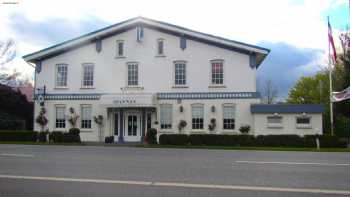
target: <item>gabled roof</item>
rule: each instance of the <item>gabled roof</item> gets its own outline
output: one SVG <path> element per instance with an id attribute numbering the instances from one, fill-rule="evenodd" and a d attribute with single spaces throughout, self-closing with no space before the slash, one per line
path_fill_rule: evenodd
<path id="1" fill-rule="evenodd" d="M 269 49 L 224 38 L 200 32 L 163 22 L 155 20 L 142 17 L 136 17 L 95 31 L 89 33 L 66 41 L 41 50 L 24 56 L 23 57 L 24 61 L 34 62 L 34 63 L 53 56 L 81 46 L 87 44 L 94 42 L 99 39 L 101 39 L 123 32 L 135 27 L 140 24 L 146 27 L 151 28 L 168 33 L 180 36 L 185 36 L 186 38 L 229 49 L 239 52 L 255 55 L 257 64 L 257 66 L 263 61 L 270 51 Z"/>
<path id="2" fill-rule="evenodd" d="M 320 104 L 252 104 L 251 107 L 251 113 L 323 113 L 324 111 L 324 106 Z"/>

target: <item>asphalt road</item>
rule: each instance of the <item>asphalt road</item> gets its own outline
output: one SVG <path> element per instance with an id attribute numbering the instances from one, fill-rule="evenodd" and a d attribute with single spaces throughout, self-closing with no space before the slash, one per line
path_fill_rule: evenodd
<path id="1" fill-rule="evenodd" d="M 6 145 L 0 145 L 0 197 L 7 196 L 116 196 L 246 196 L 350 196 L 350 153 L 284 152 L 253 151 L 170 149 L 153 149 L 117 147 L 70 146 Z"/>

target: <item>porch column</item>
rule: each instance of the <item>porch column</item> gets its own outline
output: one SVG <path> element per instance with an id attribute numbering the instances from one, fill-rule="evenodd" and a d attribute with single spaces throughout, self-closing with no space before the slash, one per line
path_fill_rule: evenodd
<path id="1" fill-rule="evenodd" d="M 124 114 L 123 109 L 120 109 L 119 117 L 120 115 L 119 120 L 120 124 L 119 125 L 120 127 L 119 132 L 119 136 L 118 143 L 123 143 L 124 141 L 123 137 L 124 133 Z"/>
<path id="2" fill-rule="evenodd" d="M 145 126 L 145 116 L 146 118 L 145 113 L 145 108 L 142 108 L 141 111 L 142 114 L 140 115 L 142 116 L 141 119 L 142 122 L 141 123 L 142 126 L 140 127 L 142 128 L 141 133 L 141 142 L 145 141 L 144 140 L 145 134 L 145 129 L 146 131 Z"/>

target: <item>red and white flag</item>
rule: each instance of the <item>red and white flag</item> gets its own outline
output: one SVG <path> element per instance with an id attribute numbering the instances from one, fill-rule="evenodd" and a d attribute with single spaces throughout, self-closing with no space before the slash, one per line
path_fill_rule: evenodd
<path id="1" fill-rule="evenodd" d="M 331 47 L 332 51 L 332 55 L 333 63 L 335 63 L 337 58 L 337 56 L 335 46 L 333 37 L 332 33 L 332 29 L 329 20 L 328 23 L 328 34 L 329 46 Z M 331 57 L 331 53 L 329 50 L 330 55 Z"/>
<path id="2" fill-rule="evenodd" d="M 332 95 L 332 102 L 338 102 L 348 99 L 350 99 L 350 87 L 347 88 L 340 92 L 333 92 Z"/>

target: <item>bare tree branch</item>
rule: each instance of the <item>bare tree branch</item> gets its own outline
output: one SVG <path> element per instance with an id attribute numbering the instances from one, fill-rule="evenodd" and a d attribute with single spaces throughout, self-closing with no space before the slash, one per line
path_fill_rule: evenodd
<path id="1" fill-rule="evenodd" d="M 5 64 L 11 61 L 15 58 L 16 54 L 16 48 L 15 43 L 13 39 L 7 39 L 9 40 L 1 41 L 0 42 L 0 66 Z"/>

